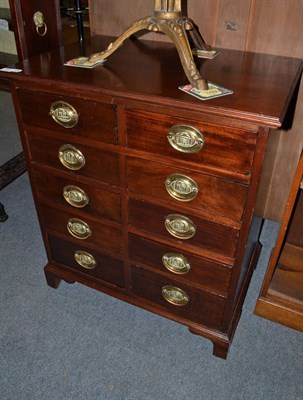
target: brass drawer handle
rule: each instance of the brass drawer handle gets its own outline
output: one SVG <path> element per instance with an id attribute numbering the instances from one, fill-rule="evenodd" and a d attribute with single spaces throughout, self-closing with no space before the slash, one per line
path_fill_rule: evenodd
<path id="1" fill-rule="evenodd" d="M 89 253 L 85 251 L 81 250 L 77 250 L 74 255 L 75 261 L 82 267 L 86 269 L 91 270 L 95 268 L 97 264 L 97 263 L 94 257 Z"/>
<path id="2" fill-rule="evenodd" d="M 174 286 L 169 285 L 162 287 L 162 296 L 163 296 L 165 300 L 174 305 L 179 306 L 184 306 L 190 301 L 189 297 L 186 292 L 179 288 Z"/>
<path id="3" fill-rule="evenodd" d="M 172 272 L 176 274 L 186 274 L 190 271 L 191 267 L 191 265 L 187 259 L 186 257 L 181 254 L 177 253 L 165 253 L 162 258 L 162 262 L 165 268 Z"/>
<path id="4" fill-rule="evenodd" d="M 85 158 L 81 151 L 74 146 L 69 144 L 64 144 L 66 145 L 61 146 L 58 153 L 59 159 L 62 164 L 67 168 L 71 170 L 78 170 L 84 167 L 85 163 Z"/>
<path id="5" fill-rule="evenodd" d="M 171 146 L 175 149 L 180 152 L 187 153 L 195 153 L 199 151 L 203 148 L 205 141 L 202 132 L 196 128 L 188 125 L 175 125 L 170 128 L 168 132 L 167 138 Z"/>
<path id="6" fill-rule="evenodd" d="M 65 128 L 72 128 L 77 125 L 79 118 L 79 116 L 77 112 L 73 106 L 63 101 L 57 101 L 53 103 L 52 102 L 50 109 L 49 115 L 54 119 L 54 121 Z"/>
<path id="7" fill-rule="evenodd" d="M 37 32 L 39 36 L 45 36 L 45 35 L 47 32 L 47 26 L 44 20 L 44 16 L 42 12 L 40 11 L 36 11 L 33 16 L 33 21 L 34 23 L 36 28 L 36 32 Z"/>
<path id="8" fill-rule="evenodd" d="M 66 201 L 71 205 L 78 208 L 82 208 L 86 206 L 89 202 L 89 198 L 85 192 L 80 188 L 76 186 L 72 185 L 68 185 L 63 188 L 63 196 Z"/>
<path id="9" fill-rule="evenodd" d="M 92 231 L 89 225 L 85 222 L 79 219 L 75 218 L 70 218 L 72 219 L 69 219 L 67 224 L 67 228 L 70 234 L 78 239 L 82 239 L 82 240 L 86 239 L 92 235 Z"/>
<path id="10" fill-rule="evenodd" d="M 172 174 L 165 180 L 165 186 L 170 196 L 180 201 L 190 201 L 194 199 L 198 195 L 199 191 L 198 185 L 194 180 L 187 176 L 179 174 Z"/>
<path id="11" fill-rule="evenodd" d="M 168 232 L 173 236 L 180 239 L 188 239 L 192 237 L 193 237 L 196 232 L 196 227 L 192 221 L 188 218 L 184 216 L 177 214 L 171 214 L 166 217 L 165 222 L 165 226 Z"/>

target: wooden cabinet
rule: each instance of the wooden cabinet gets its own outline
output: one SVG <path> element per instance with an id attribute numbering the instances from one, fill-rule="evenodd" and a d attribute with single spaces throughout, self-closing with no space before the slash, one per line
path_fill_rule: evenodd
<path id="1" fill-rule="evenodd" d="M 303 157 L 302 154 L 294 178 L 275 247 L 272 253 L 259 298 L 256 305 L 255 312 L 258 315 L 298 330 L 303 332 L 303 227 L 302 223 L 303 207 Z"/>
<path id="2" fill-rule="evenodd" d="M 177 54 L 170 44 L 157 44 L 128 41 L 103 65 L 90 70 L 64 66 L 64 62 L 84 51 L 74 44 L 28 60 L 22 74 L 11 76 L 16 109 L 31 182 L 48 258 L 45 273 L 48 284 L 56 289 L 61 280 L 81 283 L 185 325 L 193 332 L 214 341 L 214 355 L 225 358 L 238 322 L 247 288 L 261 248 L 258 240 L 262 221 L 253 214 L 269 129 L 280 126 L 302 69 L 301 60 L 224 50 L 216 59 L 202 62 L 201 67 L 209 80 L 220 83 L 234 90 L 234 94 L 203 102 L 179 90 L 178 86 L 187 82 Z M 106 37 L 94 37 L 85 50 L 86 54 L 106 47 L 111 39 Z"/>

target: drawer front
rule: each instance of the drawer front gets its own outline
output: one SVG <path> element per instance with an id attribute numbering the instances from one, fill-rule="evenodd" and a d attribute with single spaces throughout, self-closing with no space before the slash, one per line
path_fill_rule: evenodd
<path id="1" fill-rule="evenodd" d="M 195 216 L 176 212 L 176 210 L 158 206 L 142 200 L 134 199 L 129 199 L 129 225 L 157 236 L 162 237 L 176 243 L 182 242 L 186 245 L 195 246 L 199 248 L 224 255 L 228 257 L 234 257 L 239 231 L 233 228 L 215 223 Z M 182 220 L 175 218 L 176 222 L 172 221 L 169 226 L 176 227 L 178 238 L 168 231 L 165 223 L 170 215 L 182 216 Z M 189 225 L 188 220 L 194 224 L 195 228 L 195 234 L 193 229 L 186 230 Z M 194 233 L 190 238 L 180 238 L 185 230 L 185 235 Z"/>
<path id="2" fill-rule="evenodd" d="M 124 286 L 124 275 L 123 262 L 111 257 L 95 251 L 86 247 L 82 243 L 76 244 L 67 240 L 63 240 L 55 236 L 50 235 L 49 238 L 50 249 L 51 249 L 52 260 L 81 272 L 119 286 Z"/>
<path id="3" fill-rule="evenodd" d="M 80 245 L 87 243 L 99 246 L 110 252 L 115 252 L 119 254 L 123 254 L 122 234 L 121 230 L 104 224 L 99 221 L 93 220 L 86 217 L 84 218 L 75 212 L 66 212 L 48 207 L 39 205 L 39 214 L 42 220 L 44 228 L 64 235 L 68 238 L 78 240 Z"/>
<path id="4" fill-rule="evenodd" d="M 21 110 L 23 122 L 29 126 L 34 126 L 52 130 L 58 132 L 58 137 L 60 132 L 74 136 L 79 136 L 107 143 L 114 144 L 117 142 L 115 111 L 113 105 L 81 99 L 50 94 L 33 92 L 33 91 L 20 89 L 17 92 Z"/>
<path id="5" fill-rule="evenodd" d="M 183 283 L 181 284 L 177 281 L 171 280 L 140 268 L 132 266 L 131 273 L 131 291 L 134 295 L 156 304 L 173 314 L 197 323 L 206 325 L 212 328 L 218 329 L 221 325 L 225 304 L 225 299 L 221 297 L 207 293 L 201 290 L 195 289 Z M 171 286 L 181 289 L 186 298 L 187 302 L 185 305 L 176 305 L 165 299 L 163 294 L 167 295 Z M 181 300 L 179 295 L 170 297 L 173 300 Z"/>
<path id="6" fill-rule="evenodd" d="M 72 173 L 76 175 L 80 175 L 112 185 L 120 185 L 119 168 L 119 159 L 118 155 L 110 152 L 102 151 L 99 149 L 76 144 L 68 144 L 65 142 L 52 138 L 28 133 L 28 137 L 29 149 L 32 161 Z M 65 164 L 62 163 L 59 158 L 61 153 L 65 153 L 63 155 Z M 77 160 L 75 154 L 80 158 L 81 163 L 76 164 Z M 67 162 L 71 164 L 68 166 Z M 79 157 L 79 152 L 81 153 Z"/>
<path id="7" fill-rule="evenodd" d="M 128 180 L 128 188 L 134 192 L 151 196 L 155 198 L 160 198 L 175 204 L 185 203 L 198 212 L 202 210 L 216 215 L 220 215 L 241 221 L 246 197 L 247 186 L 230 182 L 225 180 L 175 167 L 171 167 L 149 162 L 145 162 L 139 159 L 133 158 L 128 158 L 127 164 Z"/>
<path id="8" fill-rule="evenodd" d="M 185 282 L 202 285 L 204 287 L 226 294 L 228 289 L 231 271 L 230 267 L 193 254 L 185 251 L 181 251 L 171 246 L 169 246 L 130 234 L 129 237 L 129 256 L 132 263 L 137 263 L 143 265 L 147 265 L 155 270 L 155 272 L 160 271 L 166 274 L 169 278 L 181 280 Z"/>
<path id="9" fill-rule="evenodd" d="M 69 179 L 46 173 L 33 169 L 32 172 L 32 177 L 36 193 L 40 201 L 60 204 L 69 207 L 71 210 L 76 209 L 85 213 L 97 217 L 104 218 L 121 223 L 121 211 L 120 202 L 121 204 L 120 194 L 110 192 L 86 185 L 75 181 L 73 176 Z"/>
<path id="10" fill-rule="evenodd" d="M 147 151 L 161 156 L 193 162 L 210 167 L 222 169 L 246 175 L 251 171 L 256 143 L 256 134 L 253 132 L 242 130 L 238 128 L 222 127 L 197 121 L 184 119 L 135 110 L 125 110 L 127 142 L 128 147 L 143 151 Z M 171 127 L 177 125 L 186 125 L 196 128 L 203 134 L 204 144 L 200 150 L 190 153 L 177 150 L 168 142 L 168 137 Z M 182 149 L 189 150 L 189 146 L 186 142 Z"/>

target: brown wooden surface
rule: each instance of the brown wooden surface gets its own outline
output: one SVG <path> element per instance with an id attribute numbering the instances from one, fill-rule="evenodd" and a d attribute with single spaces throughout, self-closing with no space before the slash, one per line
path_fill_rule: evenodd
<path id="1" fill-rule="evenodd" d="M 302 226 L 301 218 L 302 210 L 302 189 L 300 189 L 303 173 L 303 157 L 302 154 L 292 184 L 275 247 L 273 250 L 266 272 L 259 298 L 256 304 L 255 312 L 256 314 L 280 323 L 298 330 L 303 330 L 303 299 L 302 295 L 303 287 L 303 264 L 302 257 L 303 253 L 302 246 L 296 244 L 301 242 Z M 288 236 L 291 240 L 288 242 Z M 294 240 L 294 245 L 291 241 Z"/>
<path id="2" fill-rule="evenodd" d="M 199 213 L 219 215 L 232 219 L 241 220 L 243 213 L 243 208 L 246 198 L 246 186 L 226 181 L 221 179 L 206 175 L 199 174 L 193 171 L 185 170 L 174 165 L 169 166 L 157 163 L 147 162 L 134 158 L 128 158 L 127 163 L 128 188 L 137 195 L 145 195 L 161 199 L 171 204 L 172 206 L 182 204 L 182 206 Z M 165 181 L 170 175 L 176 173 L 191 178 L 197 185 L 199 189 L 198 195 L 194 199 L 185 202 L 173 198 L 168 192 L 165 185 Z"/>
<path id="3" fill-rule="evenodd" d="M 52 254 L 52 258 L 54 261 L 72 268 L 83 273 L 90 275 L 99 279 L 104 280 L 117 285 L 122 286 L 124 285 L 124 273 L 123 262 L 121 261 L 100 253 L 92 249 L 86 247 L 85 244 L 75 243 L 53 236 L 48 236 Z M 96 267 L 91 270 L 86 269 L 80 266 L 75 260 L 74 255 L 77 250 L 84 250 L 93 256 L 96 261 Z"/>
<path id="4" fill-rule="evenodd" d="M 113 227 L 108 225 L 105 220 L 97 220 L 85 215 L 85 218 L 75 210 L 69 211 L 51 208 L 43 205 L 39 205 L 39 214 L 43 221 L 44 228 L 50 231 L 56 232 L 62 235 L 67 239 L 74 239 L 73 235 L 68 231 L 67 226 L 68 220 L 75 217 L 88 224 L 92 232 L 91 236 L 86 239 L 75 239 L 85 247 L 85 243 L 93 245 L 108 252 L 112 252 L 118 254 L 123 254 L 122 233 L 118 226 Z"/>
<path id="5" fill-rule="evenodd" d="M 185 213 L 179 205 L 175 205 L 170 208 L 149 202 L 135 199 L 130 199 L 129 204 L 129 222 L 130 226 L 152 234 L 156 236 L 165 238 L 173 243 L 180 241 L 172 236 L 165 228 L 165 220 L 168 215 L 173 214 L 180 214 L 192 220 L 197 228 L 195 235 L 191 238 L 186 240 L 182 240 L 183 246 L 195 246 L 201 249 L 214 253 L 213 257 L 216 259 L 216 254 L 220 254 L 230 258 L 234 257 L 239 231 L 230 227 L 222 225 L 197 217 L 191 213 Z"/>
<path id="6" fill-rule="evenodd" d="M 18 98 L 22 108 L 22 115 L 23 123 L 32 126 L 51 129 L 57 132 L 61 132 L 65 134 L 69 134 L 73 137 L 78 136 L 112 144 L 117 143 L 117 134 L 115 130 L 116 123 L 114 107 L 110 104 L 101 103 L 90 101 L 77 99 L 60 95 L 55 95 L 41 94 L 38 96 L 36 92 L 28 90 L 20 90 L 18 93 Z M 59 101 L 63 101 L 71 105 L 76 111 L 78 115 L 78 122 L 75 127 L 67 129 L 56 122 L 49 114 L 53 103 Z M 92 114 L 103 116 L 100 118 L 92 118 Z"/>
<path id="7" fill-rule="evenodd" d="M 214 293 L 219 293 L 225 296 L 228 290 L 231 266 L 225 265 L 221 263 L 217 263 L 207 258 L 199 257 L 193 253 L 189 253 L 187 248 L 181 250 L 167 245 L 130 234 L 129 239 L 129 256 L 133 263 L 149 268 L 169 278 L 178 278 L 179 281 L 189 283 L 194 286 L 199 286 L 205 289 L 206 288 Z M 169 252 L 181 253 L 185 257 L 191 265 L 190 271 L 184 275 L 177 275 L 168 270 L 163 266 L 162 259 L 162 255 Z"/>
<path id="8" fill-rule="evenodd" d="M 157 99 L 158 104 L 164 103 L 177 107 L 181 101 L 183 108 L 215 115 L 235 118 L 244 121 L 263 124 L 275 127 L 280 126 L 286 111 L 290 98 L 289 94 L 293 92 L 300 72 L 302 64 L 300 60 L 232 51 L 224 51 L 213 60 L 201 61 L 201 70 L 208 79 L 216 82 L 220 76 L 219 83 L 234 90 L 234 94 L 203 102 L 179 90 L 178 86 L 187 83 L 183 70 L 179 63 L 177 54 L 171 44 L 161 44 L 157 49 L 148 41 L 132 42 L 128 41 L 119 51 L 110 57 L 104 66 L 99 66 L 93 69 L 83 69 L 64 66 L 63 62 L 79 55 L 80 50 L 78 45 L 67 47 L 65 51 L 52 51 L 43 64 L 40 57 L 34 57 L 24 64 L 24 76 L 31 79 L 32 84 L 36 81 L 49 87 L 49 81 L 56 81 L 57 87 L 78 95 L 89 86 L 92 93 L 97 97 L 101 89 L 103 93 L 110 91 L 112 95 L 131 99 L 135 98 L 153 103 Z M 95 48 L 108 43 L 111 38 L 97 38 L 93 41 Z M 23 75 L 16 75 L 15 80 L 24 80 Z M 88 47 L 86 53 L 90 53 L 92 49 Z M 0 77 L 8 75 L 2 72 Z M 172 64 L 175 68 L 171 69 Z"/>
<path id="9" fill-rule="evenodd" d="M 303 248 L 303 226 L 302 222 L 303 218 L 303 194 L 302 190 L 298 190 L 298 196 L 296 200 L 296 205 L 287 236 L 287 242 L 296 246 Z M 301 186 L 300 189 L 302 189 Z"/>
<path id="10" fill-rule="evenodd" d="M 281 256 L 275 270 L 269 289 L 269 294 L 284 297 L 293 302 L 303 304 L 303 248 L 289 244 L 291 243 L 285 242 Z"/>
<path id="11" fill-rule="evenodd" d="M 55 137 L 50 137 L 41 135 L 38 133 L 29 132 L 28 136 L 31 158 L 33 162 L 47 165 L 53 168 L 57 168 L 66 171 L 70 172 L 75 175 L 79 175 L 102 182 L 115 185 L 118 185 L 120 181 L 119 174 L 119 164 L 118 155 L 110 152 L 104 152 L 101 158 L 98 150 L 99 149 L 78 144 L 74 138 L 73 142 L 75 147 L 82 152 L 85 159 L 85 165 L 79 170 L 71 171 L 60 162 L 58 155 L 60 147 L 70 142 L 70 137 L 66 140 L 60 140 Z"/>
<path id="12" fill-rule="evenodd" d="M 68 209 L 71 211 L 75 208 L 67 202 L 63 196 L 63 190 L 65 186 L 70 185 L 77 186 L 85 192 L 89 199 L 88 204 L 83 208 L 76 208 L 77 212 L 84 215 L 93 215 L 96 217 L 108 219 L 112 221 L 121 222 L 121 197 L 119 193 L 115 193 L 100 189 L 76 180 L 76 177 L 68 173 L 63 176 L 56 174 L 52 174 L 42 168 L 39 169 L 35 168 L 32 172 L 32 178 L 37 196 L 41 202 L 49 205 L 56 204 Z"/>
<path id="13" fill-rule="evenodd" d="M 19 59 L 21 61 L 27 58 L 50 50 L 56 48 L 62 44 L 62 30 L 60 14 L 60 4 L 59 0 L 50 1 L 41 3 L 39 0 L 29 0 L 25 1 L 17 0 L 9 0 L 10 7 L 14 29 L 16 43 Z M 33 14 L 38 11 L 42 12 L 44 16 L 44 20 L 47 26 L 47 30 L 46 34 L 42 36 L 37 33 L 35 25 L 33 21 Z M 43 28 L 41 28 L 41 32 L 43 33 Z"/>
<path id="14" fill-rule="evenodd" d="M 252 51 L 262 53 L 303 58 L 303 41 L 300 40 L 303 22 L 303 1 L 297 0 L 187 0 L 187 15 L 194 20 L 206 42 L 217 48 L 223 48 Z M 303 114 L 303 88 L 301 83 L 297 107 L 291 129 L 271 132 L 268 145 L 260 189 L 259 201 L 257 205 L 258 213 L 266 218 L 281 221 L 291 183 L 303 144 L 302 134 Z M 117 36 L 134 20 L 153 14 L 154 0 L 141 0 L 134 2 L 133 7 L 129 7 L 129 2 L 125 0 L 110 2 L 106 0 L 90 0 L 90 8 L 91 30 L 92 34 L 101 34 Z M 158 41 L 170 41 L 165 35 L 149 33 L 143 37 Z"/>
<path id="15" fill-rule="evenodd" d="M 206 62 L 201 67 L 205 72 L 234 84 L 237 89 L 233 95 L 202 102 L 178 90 L 176 83 L 184 79 L 184 73 L 170 44 L 160 44 L 157 48 L 149 42 L 129 42 L 103 65 L 91 70 L 63 66 L 64 61 L 79 54 L 79 47 L 73 46 L 51 52 L 46 65 L 41 62 L 41 57 L 34 57 L 24 63 L 24 74 L 13 75 L 14 85 L 13 94 L 37 209 L 49 260 L 45 269 L 48 283 L 56 288 L 62 279 L 80 282 L 182 323 L 214 342 L 216 354 L 225 357 L 239 319 L 243 302 L 259 252 L 258 238 L 260 225 L 254 217 L 254 209 L 269 126 L 278 126 L 282 121 L 301 70 L 301 61 L 239 52 L 223 51 L 209 69 Z M 222 215 L 216 210 L 211 211 L 210 199 L 203 205 L 192 207 L 182 202 L 167 201 L 164 196 L 156 196 L 156 187 L 160 182 L 162 167 L 180 167 L 185 174 L 194 173 L 197 178 L 203 175 L 207 181 Z M 71 243 L 68 247 L 79 246 L 124 262 L 124 286 L 109 289 L 111 278 L 111 263 L 101 279 L 73 267 L 72 255 L 58 248 L 62 240 Z M 132 242 L 134 234 L 149 249 L 156 247 L 155 255 L 163 248 L 181 251 L 194 256 L 194 264 L 200 268 L 195 281 L 163 272 L 152 257 L 144 262 L 140 244 Z M 105 206 L 121 195 L 120 209 L 105 210 L 102 216 L 98 210 L 76 209 L 64 204 L 61 194 L 63 186 L 68 179 L 86 188 L 97 203 L 100 191 L 106 191 Z M 171 147 L 167 139 L 167 129 L 176 123 L 197 126 L 205 133 L 205 145 L 199 154 L 193 153 L 185 156 Z M 80 123 L 73 131 L 57 126 L 49 116 L 49 103 L 60 96 L 79 107 L 86 123 Z M 197 225 L 197 232 L 192 239 L 185 240 L 174 238 L 166 230 L 164 224 L 167 214 L 177 214 L 188 216 Z M 72 144 L 84 153 L 86 165 L 78 171 L 69 171 L 58 160 L 58 149 L 65 143 Z M 188 291 L 191 299 L 187 309 L 176 308 L 163 301 L 160 291 L 161 285 L 174 283 Z M 83 241 L 70 235 L 66 227 L 68 218 L 79 218 L 91 225 L 92 235 Z M 27 94 L 34 93 L 38 111 L 37 118 L 28 117 Z M 148 191 L 141 185 L 153 167 L 155 180 Z M 103 117 L 100 108 L 111 115 L 114 109 L 115 118 L 105 116 L 105 140 L 99 121 Z M 223 206 L 223 198 L 235 204 L 233 213 Z M 233 189 L 243 187 L 244 193 L 235 201 Z M 108 126 L 110 132 L 115 132 L 115 141 L 108 139 Z M 59 239 L 53 247 L 49 240 L 50 235 Z M 49 176 L 49 191 L 41 187 Z M 90 110 L 84 105 L 87 100 L 90 104 L 99 103 Z M 94 44 L 107 42 L 108 38 L 97 38 Z M 38 98 L 47 99 L 41 108 L 37 102 Z M 168 74 L 170 65 L 177 65 L 172 74 Z M 115 219 L 120 211 L 121 219 Z M 91 125 L 93 134 L 88 134 Z M 147 170 L 143 172 L 147 160 Z M 218 278 L 213 275 L 218 270 Z"/>
<path id="16" fill-rule="evenodd" d="M 256 141 L 256 133 L 227 126 L 220 126 L 213 124 L 202 123 L 198 121 L 188 120 L 174 116 L 161 115 L 161 119 L 159 119 L 159 114 L 143 112 L 139 113 L 132 110 L 127 110 L 126 115 L 127 143 L 129 147 L 136 149 L 159 154 L 159 152 L 166 156 L 192 162 L 197 162 L 198 168 L 205 167 L 220 169 L 242 175 L 248 175 L 251 169 Z M 205 145 L 201 151 L 190 155 L 178 152 L 172 147 L 168 145 L 167 135 L 170 128 L 174 125 L 183 124 L 195 127 L 201 131 L 205 141 Z M 140 131 L 149 132 L 147 137 L 142 135 L 138 137 L 137 132 Z M 224 135 L 224 141 L 221 140 Z"/>
<path id="17" fill-rule="evenodd" d="M 198 323 L 213 328 L 220 328 L 222 320 L 223 311 L 225 303 L 225 299 L 194 288 L 188 285 L 177 281 L 173 279 L 169 279 L 137 267 L 131 267 L 131 285 L 132 283 L 131 293 L 146 300 L 151 301 L 170 311 L 173 314 L 182 316 L 189 320 L 193 320 Z M 182 286 L 181 289 L 183 290 L 189 295 L 190 299 L 189 303 L 185 306 L 176 306 L 169 303 L 164 299 L 161 293 L 161 288 L 166 285 L 173 285 L 177 287 Z"/>

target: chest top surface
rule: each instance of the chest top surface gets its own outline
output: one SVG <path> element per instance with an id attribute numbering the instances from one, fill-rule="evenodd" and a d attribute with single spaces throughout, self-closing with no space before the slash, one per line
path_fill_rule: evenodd
<path id="1" fill-rule="evenodd" d="M 66 66 L 65 62 L 74 57 L 87 56 L 99 50 L 106 48 L 113 38 L 97 36 L 80 48 L 78 44 L 63 47 L 40 55 L 25 61 L 23 73 L 11 77 L 17 81 L 37 83 L 49 89 L 55 87 L 75 94 L 89 92 L 94 96 L 103 95 L 120 98 L 133 99 L 209 113 L 216 115 L 222 115 L 275 127 L 281 125 L 302 70 L 302 61 L 298 59 L 230 50 L 222 50 L 214 60 L 195 59 L 202 76 L 208 80 L 233 90 L 233 94 L 205 101 L 202 101 L 179 90 L 178 86 L 188 84 L 175 47 L 169 43 L 155 43 L 138 40 L 129 40 L 103 64 L 90 69 Z"/>

